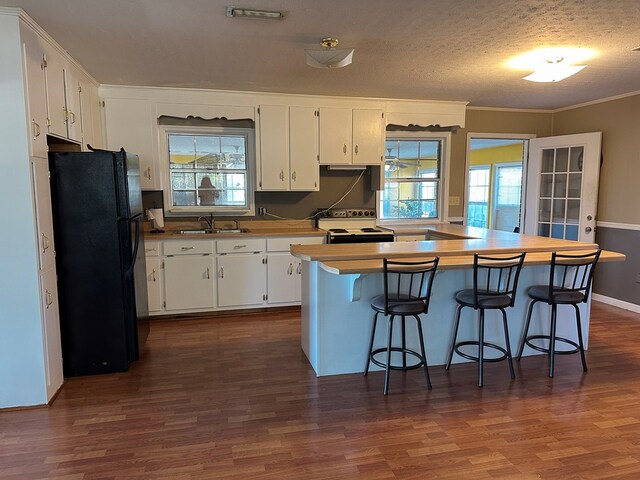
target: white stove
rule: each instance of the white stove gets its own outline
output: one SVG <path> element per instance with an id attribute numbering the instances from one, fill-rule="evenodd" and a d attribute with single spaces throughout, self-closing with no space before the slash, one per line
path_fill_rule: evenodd
<path id="1" fill-rule="evenodd" d="M 358 243 L 381 242 L 390 242 L 394 241 L 394 236 L 392 232 L 381 227 L 376 226 L 376 213 L 375 209 L 353 209 L 340 208 L 336 209 L 320 209 L 317 218 L 317 227 L 328 231 L 327 238 L 328 243 Z"/>

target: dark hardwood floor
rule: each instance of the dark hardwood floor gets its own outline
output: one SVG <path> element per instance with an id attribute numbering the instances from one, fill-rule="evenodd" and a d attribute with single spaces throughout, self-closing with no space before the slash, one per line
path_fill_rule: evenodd
<path id="1" fill-rule="evenodd" d="M 128 373 L 67 379 L 61 393 L 50 408 L 0 412 L 0 479 L 351 479 L 640 479 L 640 315 L 594 302 L 588 358 L 590 371 L 583 375 L 578 355 L 558 356 L 555 379 L 547 378 L 547 357 L 528 357 L 516 366 L 516 381 L 510 381 L 505 362 L 486 366 L 484 389 L 476 388 L 476 364 L 455 365 L 448 374 L 443 367 L 431 367 L 433 390 L 427 392 L 421 371 L 393 372 L 388 398 L 382 395 L 383 373 L 316 378 L 299 347 L 299 313 L 295 311 L 153 322 L 143 358 Z M 425 324 L 426 335 L 436 318 L 431 314 Z"/>

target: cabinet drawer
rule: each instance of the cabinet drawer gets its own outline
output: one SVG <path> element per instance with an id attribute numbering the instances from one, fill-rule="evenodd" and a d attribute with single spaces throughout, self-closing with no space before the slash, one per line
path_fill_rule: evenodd
<path id="1" fill-rule="evenodd" d="M 320 244 L 324 243 L 325 237 L 284 237 L 282 238 L 273 238 L 267 239 L 267 251 L 272 252 L 289 252 L 291 245 L 301 245 Z"/>
<path id="2" fill-rule="evenodd" d="M 164 255 L 180 255 L 203 254 L 212 254 L 214 249 L 214 240 L 182 240 L 178 241 L 164 241 Z"/>
<path id="3" fill-rule="evenodd" d="M 220 254 L 234 253 L 253 252 L 260 252 L 265 250 L 265 239 L 245 238 L 238 238 L 240 239 L 218 240 L 217 243 L 217 253 Z"/>
<path id="4" fill-rule="evenodd" d="M 160 251 L 161 242 L 156 240 L 155 241 L 151 240 L 146 240 L 145 238 L 145 256 L 149 257 L 158 256 L 159 256 L 161 252 Z"/>

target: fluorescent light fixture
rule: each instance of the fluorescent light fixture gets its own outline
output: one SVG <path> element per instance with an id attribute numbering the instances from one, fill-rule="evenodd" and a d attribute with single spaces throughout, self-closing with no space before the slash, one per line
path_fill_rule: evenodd
<path id="1" fill-rule="evenodd" d="M 354 49 L 337 49 L 338 40 L 334 38 L 328 37 L 323 39 L 320 43 L 323 49 L 317 50 L 309 49 L 305 50 L 306 56 L 306 61 L 307 65 L 317 68 L 340 68 L 348 65 L 352 63 Z"/>
<path id="2" fill-rule="evenodd" d="M 574 65 L 549 64 L 551 65 L 540 68 L 529 75 L 524 77 L 522 79 L 534 82 L 557 82 L 567 78 L 577 73 L 586 67 L 586 65 L 572 66 Z"/>
<path id="3" fill-rule="evenodd" d="M 284 18 L 283 12 L 240 8 L 238 7 L 227 6 L 226 15 L 229 17 L 238 17 L 259 18 L 276 19 L 280 19 Z"/>

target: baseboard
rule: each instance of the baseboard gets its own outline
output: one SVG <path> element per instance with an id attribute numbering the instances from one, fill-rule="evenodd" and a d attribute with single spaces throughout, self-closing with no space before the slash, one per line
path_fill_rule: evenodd
<path id="1" fill-rule="evenodd" d="M 640 313 L 640 305 L 635 304 L 617 299 L 599 294 L 593 293 L 592 295 L 592 299 L 600 302 L 614 306 L 637 313 Z"/>

